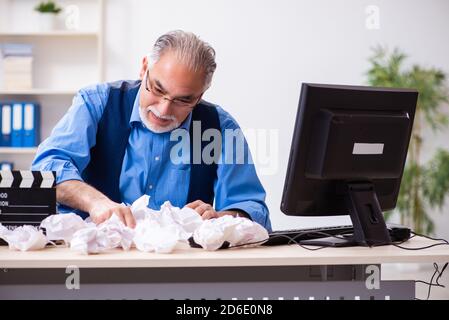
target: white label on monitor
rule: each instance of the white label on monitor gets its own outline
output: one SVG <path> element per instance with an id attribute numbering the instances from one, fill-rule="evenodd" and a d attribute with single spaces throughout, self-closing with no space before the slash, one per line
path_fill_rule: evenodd
<path id="1" fill-rule="evenodd" d="M 353 152 L 351 153 L 355 154 L 364 155 L 368 155 L 383 154 L 384 143 L 354 143 Z"/>

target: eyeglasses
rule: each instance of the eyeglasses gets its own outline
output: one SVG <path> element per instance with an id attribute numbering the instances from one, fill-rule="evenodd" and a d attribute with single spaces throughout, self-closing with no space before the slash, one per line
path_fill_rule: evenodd
<path id="1" fill-rule="evenodd" d="M 166 97 L 164 92 L 160 89 L 152 84 L 150 79 L 149 76 L 149 70 L 147 70 L 146 75 L 145 84 L 145 88 L 149 93 L 158 98 L 159 98 L 170 101 L 174 106 L 182 108 L 191 108 L 193 109 L 196 104 L 200 101 L 202 94 L 199 96 L 194 98 L 188 99 L 190 98 L 179 98 L 171 99 L 168 97 Z"/>

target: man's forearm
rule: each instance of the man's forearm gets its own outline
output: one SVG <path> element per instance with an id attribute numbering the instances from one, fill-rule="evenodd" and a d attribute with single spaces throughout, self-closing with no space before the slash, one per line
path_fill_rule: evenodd
<path id="1" fill-rule="evenodd" d="M 57 202 L 66 205 L 75 209 L 81 210 L 85 212 L 90 212 L 93 205 L 99 201 L 108 200 L 106 196 L 91 186 L 90 186 L 84 182 L 75 180 L 68 180 L 57 185 L 56 190 Z"/>

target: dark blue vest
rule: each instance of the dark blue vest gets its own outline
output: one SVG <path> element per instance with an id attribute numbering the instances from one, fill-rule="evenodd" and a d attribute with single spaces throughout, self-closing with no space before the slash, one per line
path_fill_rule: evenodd
<path id="1" fill-rule="evenodd" d="M 129 123 L 133 107 L 140 85 L 140 81 L 120 81 L 111 84 L 111 88 L 103 114 L 98 126 L 95 146 L 90 151 L 91 160 L 82 175 L 84 181 L 98 190 L 117 203 L 122 203 L 119 187 L 119 181 L 126 148 L 131 130 Z M 214 196 L 214 183 L 217 177 L 217 163 L 207 164 L 202 162 L 198 164 L 193 163 L 193 137 L 192 130 L 194 125 L 190 124 L 190 155 L 191 175 L 187 203 L 197 200 L 201 200 L 207 203 L 213 204 Z M 220 124 L 217 110 L 215 106 L 202 100 L 192 111 L 192 121 L 201 121 L 201 138 L 204 131 L 208 129 L 215 129 L 220 130 Z M 207 145 L 208 141 L 201 141 L 201 151 Z M 84 218 L 89 216 L 85 213 L 79 214 Z"/>

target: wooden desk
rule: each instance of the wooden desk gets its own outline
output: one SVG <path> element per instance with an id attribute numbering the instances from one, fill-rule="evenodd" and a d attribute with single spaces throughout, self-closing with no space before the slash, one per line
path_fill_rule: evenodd
<path id="1" fill-rule="evenodd" d="M 367 289 L 367 277 L 377 276 L 372 269 L 379 268 L 382 263 L 440 263 L 449 261 L 449 246 L 442 246 L 416 251 L 403 250 L 393 246 L 374 247 L 327 248 L 315 251 L 310 251 L 295 245 L 286 246 L 245 248 L 208 252 L 201 249 L 184 248 L 170 254 L 143 253 L 134 249 L 128 252 L 118 249 L 95 255 L 85 256 L 61 247 L 29 252 L 10 251 L 7 247 L 0 247 L 0 299 L 21 298 L 56 298 L 60 299 L 97 298 L 117 299 L 128 298 L 189 299 L 212 298 L 261 299 L 265 298 L 306 299 L 312 297 L 316 299 L 354 299 L 414 298 L 414 281 L 382 281 L 379 289 Z M 80 289 L 67 289 L 66 282 L 73 273 L 73 267 L 79 268 Z M 436 242 L 417 237 L 402 245 L 409 247 L 422 247 Z"/>

